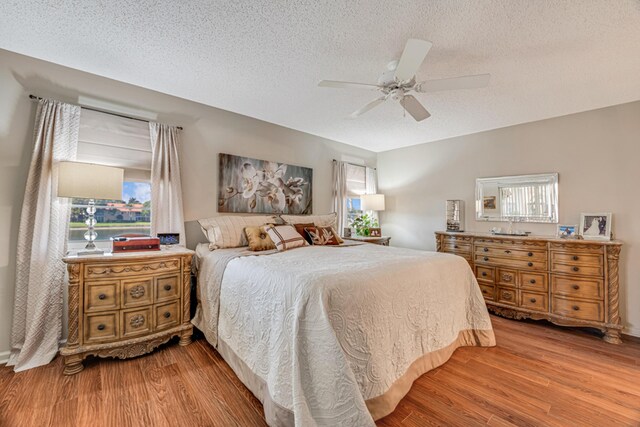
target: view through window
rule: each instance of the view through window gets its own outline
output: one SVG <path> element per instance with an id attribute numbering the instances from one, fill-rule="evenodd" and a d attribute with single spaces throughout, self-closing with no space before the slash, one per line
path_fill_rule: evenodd
<path id="1" fill-rule="evenodd" d="M 97 222 L 95 228 L 98 234 L 97 241 L 105 241 L 115 236 L 133 233 L 149 235 L 151 210 L 150 202 L 151 196 L 151 187 L 149 182 L 137 182 L 125 181 L 123 185 L 122 200 L 95 200 L 96 208 L 95 218 Z M 73 198 L 69 231 L 69 242 L 85 242 L 84 234 L 87 230 L 86 220 L 88 216 L 86 212 L 88 199 Z"/>

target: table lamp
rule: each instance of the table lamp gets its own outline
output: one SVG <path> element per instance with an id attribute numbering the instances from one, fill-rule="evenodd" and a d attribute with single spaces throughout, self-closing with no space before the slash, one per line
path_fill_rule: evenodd
<path id="1" fill-rule="evenodd" d="M 361 196 L 362 211 L 385 211 L 385 196 L 382 194 L 370 194 Z"/>
<path id="2" fill-rule="evenodd" d="M 105 252 L 100 249 L 96 248 L 95 241 L 98 235 L 94 229 L 96 222 L 94 215 L 96 211 L 95 199 L 121 200 L 123 183 L 124 169 L 94 164 L 64 161 L 59 163 L 59 170 L 57 194 L 58 197 L 80 198 L 89 199 L 88 205 L 86 210 L 88 217 L 85 222 L 88 228 L 84 235 L 88 242 L 84 251 L 80 251 L 77 255 L 101 254 Z"/>

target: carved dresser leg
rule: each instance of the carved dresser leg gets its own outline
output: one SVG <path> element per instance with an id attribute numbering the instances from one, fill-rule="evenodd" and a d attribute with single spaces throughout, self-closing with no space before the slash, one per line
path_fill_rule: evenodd
<path id="1" fill-rule="evenodd" d="M 607 329 L 603 338 L 604 341 L 608 343 L 615 344 L 622 344 L 622 341 L 620 337 L 621 331 L 618 329 L 612 328 L 608 328 L 610 329 Z"/>
<path id="2" fill-rule="evenodd" d="M 82 358 L 78 355 L 74 355 L 70 356 L 64 356 L 64 362 L 65 366 L 63 371 L 64 375 L 73 375 L 81 372 L 84 368 L 82 361 Z"/>
<path id="3" fill-rule="evenodd" d="M 192 343 L 192 330 L 188 330 L 183 332 L 180 336 L 179 345 L 182 346 L 186 346 Z"/>

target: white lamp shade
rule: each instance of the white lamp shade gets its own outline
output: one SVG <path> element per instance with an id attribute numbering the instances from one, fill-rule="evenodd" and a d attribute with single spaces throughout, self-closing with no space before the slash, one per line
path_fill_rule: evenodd
<path id="1" fill-rule="evenodd" d="M 99 199 L 122 200 L 122 192 L 124 169 L 106 166 L 87 163 L 71 162 L 60 162 L 59 167 L 58 186 L 57 193 L 58 197 L 69 197 L 93 199 Z"/>
<path id="2" fill-rule="evenodd" d="M 382 194 L 370 194 L 361 196 L 362 210 L 365 211 L 385 211 L 385 196 Z"/>

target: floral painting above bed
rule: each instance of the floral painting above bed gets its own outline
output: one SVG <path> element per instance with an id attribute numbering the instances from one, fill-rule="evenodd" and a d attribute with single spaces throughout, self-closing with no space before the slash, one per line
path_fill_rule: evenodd
<path id="1" fill-rule="evenodd" d="M 312 214 L 312 180 L 313 170 L 308 168 L 220 153 L 219 169 L 218 211 L 234 213 L 269 213 Z"/>

